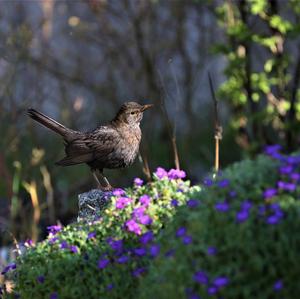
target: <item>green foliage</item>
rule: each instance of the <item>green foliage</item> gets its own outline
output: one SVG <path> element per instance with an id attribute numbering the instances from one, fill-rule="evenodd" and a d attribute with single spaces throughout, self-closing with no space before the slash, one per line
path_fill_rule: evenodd
<path id="1" fill-rule="evenodd" d="M 130 298 L 134 295 L 134 285 L 138 282 L 138 278 L 131 274 L 135 271 L 139 271 L 144 265 L 149 264 L 149 254 L 142 258 L 133 253 L 135 249 L 141 247 L 138 235 L 125 229 L 124 224 L 133 217 L 134 209 L 141 207 L 140 196 L 147 194 L 152 198 L 146 213 L 152 218 L 153 222 L 148 225 L 140 225 L 143 234 L 151 230 L 155 235 L 175 215 L 175 208 L 171 203 L 171 199 L 176 199 L 179 206 L 184 205 L 186 201 L 199 187 L 189 187 L 189 183 L 178 180 L 159 179 L 155 177 L 153 182 L 141 187 L 135 187 L 126 191 L 126 198 L 132 198 L 131 202 L 122 209 L 115 208 L 119 197 L 112 197 L 110 205 L 104 211 L 99 219 L 88 223 L 84 222 L 75 223 L 67 226 L 57 233 L 50 233 L 47 240 L 39 243 L 35 246 L 28 248 L 25 254 L 18 258 L 16 271 L 12 276 L 15 282 L 14 292 L 24 298 L 49 298 L 57 293 L 59 299 L 70 298 L 124 298 L 124 294 Z M 121 240 L 122 244 L 122 255 L 119 250 L 114 249 L 112 244 Z M 100 270 L 99 262 L 109 260 L 109 265 Z M 119 263 L 118 259 L 123 255 L 129 258 L 129 262 Z"/>
<path id="2" fill-rule="evenodd" d="M 299 13 L 299 1 L 288 0 L 285 6 L 287 14 L 283 14 L 283 10 L 278 1 L 254 0 L 225 2 L 216 9 L 219 23 L 224 29 L 227 37 L 226 41 L 215 48 L 217 52 L 226 56 L 228 62 L 224 72 L 228 79 L 220 86 L 219 93 L 220 98 L 228 102 L 233 114 L 231 127 L 237 135 L 236 140 L 241 147 L 251 152 L 260 150 L 266 139 L 275 143 L 279 142 L 295 150 L 295 137 L 300 130 L 298 107 L 300 100 L 298 92 L 299 88 L 299 61 L 295 62 L 294 53 L 285 45 L 294 41 L 299 37 L 299 22 L 291 20 L 296 20 Z M 290 16 L 288 21 L 286 15 Z"/>
<path id="3" fill-rule="evenodd" d="M 277 172 L 278 163 L 266 157 L 260 157 L 255 161 L 247 160 L 229 167 L 213 185 L 202 190 L 196 198 L 200 201 L 198 207 L 184 207 L 177 213 L 173 223 L 160 236 L 160 241 L 162 245 L 161 254 L 151 266 L 148 275 L 140 285 L 138 298 L 146 299 L 155 298 L 163 299 L 176 298 L 297 298 L 300 290 L 298 280 L 300 269 L 295 263 L 300 257 L 299 251 L 300 241 L 299 233 L 300 225 L 299 215 L 300 209 L 299 197 L 300 193 L 299 186 L 293 193 L 278 189 L 278 194 L 266 200 L 263 196 L 264 191 L 269 188 L 276 188 L 278 180 L 282 180 L 284 176 Z M 268 219 L 272 213 L 272 208 L 275 203 L 280 204 L 278 215 L 283 211 L 284 215 L 277 223 L 269 224 Z M 238 213 L 250 203 L 249 214 L 243 221 L 238 221 Z M 228 279 L 225 285 L 216 291 L 213 280 L 218 279 Z M 184 235 L 192 237 L 192 242 L 184 245 L 184 236 L 179 237 L 180 228 L 186 228 Z M 216 209 L 216 205 L 228 200 L 229 208 L 227 212 Z M 194 275 L 198 272 L 203 274 L 202 278 L 208 277 L 208 283 L 199 283 Z M 166 257 L 166 253 L 171 251 L 175 252 L 172 256 Z M 229 185 L 224 184 L 228 179 Z M 264 206 L 266 211 L 262 212 Z"/>

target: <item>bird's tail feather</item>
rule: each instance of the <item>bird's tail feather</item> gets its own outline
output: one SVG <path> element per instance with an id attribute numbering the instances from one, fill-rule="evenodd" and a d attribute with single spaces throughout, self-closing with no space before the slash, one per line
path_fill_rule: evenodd
<path id="1" fill-rule="evenodd" d="M 38 111 L 34 109 L 30 108 L 29 110 L 28 108 L 28 114 L 31 118 L 40 123 L 48 128 L 64 137 L 65 137 L 67 133 L 72 131 L 61 124 L 49 117 Z"/>

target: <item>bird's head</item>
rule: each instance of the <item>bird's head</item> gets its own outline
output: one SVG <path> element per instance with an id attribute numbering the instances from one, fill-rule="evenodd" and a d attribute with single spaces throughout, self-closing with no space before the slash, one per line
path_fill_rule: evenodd
<path id="1" fill-rule="evenodd" d="M 144 111 L 152 107 L 153 106 L 152 104 L 142 105 L 139 104 L 135 102 L 125 102 L 121 107 L 116 116 L 115 120 L 123 122 L 130 125 L 135 125 L 140 123 L 142 119 Z"/>

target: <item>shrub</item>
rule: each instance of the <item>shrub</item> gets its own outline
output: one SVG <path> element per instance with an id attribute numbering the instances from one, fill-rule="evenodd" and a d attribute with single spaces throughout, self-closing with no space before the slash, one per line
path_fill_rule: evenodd
<path id="1" fill-rule="evenodd" d="M 255 161 L 245 161 L 235 164 L 227 169 L 222 175 L 215 180 L 209 178 L 205 180 L 206 188 L 190 201 L 189 205 L 181 208 L 176 215 L 173 223 L 164 230 L 159 237 L 161 248 L 160 254 L 150 268 L 148 274 L 139 286 L 138 298 L 144 299 L 157 298 L 161 299 L 168 298 L 284 298 L 297 298 L 300 291 L 299 279 L 300 271 L 297 262 L 300 258 L 300 238 L 299 199 L 300 191 L 299 184 L 300 156 L 284 156 L 280 154 L 278 147 L 268 147 L 266 153 L 274 159 L 262 155 Z"/>
<path id="2" fill-rule="evenodd" d="M 145 268 L 156 254 L 159 248 L 153 244 L 149 245 L 154 236 L 175 214 L 177 206 L 184 205 L 186 201 L 199 187 L 189 187 L 189 182 L 181 181 L 185 175 L 184 171 L 171 170 L 167 172 L 159 167 L 154 176 L 154 181 L 146 185 L 139 179 L 135 179 L 134 187 L 125 191 L 120 189 L 116 189 L 109 205 L 98 219 L 92 222 L 81 222 L 72 224 L 63 228 L 56 225 L 49 227 L 49 236 L 46 240 L 28 248 L 25 253 L 18 258 L 15 264 L 8 266 L 3 272 L 8 278 L 14 280 L 14 294 L 6 294 L 7 298 L 18 296 L 23 299 L 32 298 L 68 299 L 73 298 L 116 298 L 133 297 L 138 279 L 144 272 Z"/>

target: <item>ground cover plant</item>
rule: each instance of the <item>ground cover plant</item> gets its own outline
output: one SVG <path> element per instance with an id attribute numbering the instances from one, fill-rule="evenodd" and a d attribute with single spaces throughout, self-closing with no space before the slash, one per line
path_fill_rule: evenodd
<path id="1" fill-rule="evenodd" d="M 206 188 L 199 192 L 192 205 L 183 208 L 176 215 L 172 224 L 160 236 L 161 251 L 160 255 L 152 265 L 148 274 L 140 286 L 138 298 L 188 298 L 192 299 L 211 298 L 297 298 L 300 290 L 298 279 L 300 275 L 300 269 L 296 264 L 300 257 L 299 249 L 300 239 L 299 198 L 300 194 L 299 181 L 300 155 L 285 156 L 279 153 L 279 147 L 267 147 L 266 154 L 272 157 L 261 156 L 255 161 L 247 160 L 229 167 L 217 180 L 205 179 Z"/>
<path id="2" fill-rule="evenodd" d="M 299 292 L 298 279 L 300 271 L 295 262 L 299 259 L 300 236 L 299 205 L 300 155 L 282 155 L 279 146 L 266 147 L 266 153 L 253 160 L 246 160 L 235 164 L 218 174 L 205 179 L 202 186 L 189 187 L 189 182 L 183 180 L 185 175 L 184 171 L 172 170 L 168 172 L 161 168 L 157 169 L 152 183 L 145 185 L 140 179 L 136 179 L 133 188 L 126 190 L 115 190 L 114 196 L 101 217 L 90 222 L 82 222 L 65 227 L 55 226 L 49 227 L 50 233 L 48 239 L 36 245 L 26 244 L 30 248 L 14 264 L 10 264 L 2 273 L 15 282 L 14 295 L 5 294 L 4 298 L 13 298 L 18 295 L 22 298 L 80 298 L 84 296 L 91 298 L 188 298 L 192 299 L 207 298 L 296 298 Z"/>

